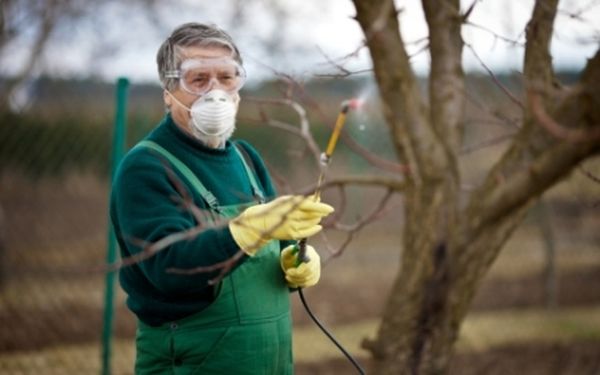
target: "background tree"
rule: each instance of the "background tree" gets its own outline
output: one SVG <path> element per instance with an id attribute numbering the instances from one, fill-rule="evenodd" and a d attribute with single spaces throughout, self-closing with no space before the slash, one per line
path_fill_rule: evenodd
<path id="1" fill-rule="evenodd" d="M 557 11 L 557 1 L 537 1 L 526 33 L 527 41 L 523 75 L 528 95 L 524 101 L 509 95 L 523 116 L 511 144 L 473 191 L 464 192 L 460 153 L 464 146 L 466 89 L 461 61 L 465 44 L 460 35 L 476 2 L 462 14 L 457 0 L 424 0 L 422 4 L 430 32 L 428 37 L 431 65 L 428 92 L 422 92 L 412 68 L 398 20 L 399 11 L 392 0 L 378 2 L 354 0 L 357 20 L 365 34 L 365 44 L 371 53 L 374 73 L 398 163 L 394 165 L 349 143 L 350 147 L 390 174 L 329 179 L 325 186 L 343 189 L 351 185 L 382 186 L 387 192 L 373 211 L 350 227 L 334 226 L 354 233 L 385 209 L 391 193 L 403 193 L 404 215 L 402 252 L 400 268 L 385 309 L 377 338 L 364 344 L 373 354 L 378 367 L 374 373 L 439 373 L 447 368 L 459 330 L 478 286 L 503 245 L 541 194 L 572 171 L 580 162 L 599 152 L 599 61 L 598 52 L 587 64 L 578 83 L 564 88 L 554 77 L 549 50 L 553 24 Z M 5 0 L 0 6 L 1 14 L 0 57 L 6 58 L 10 51 L 7 47 L 21 35 L 31 35 L 31 55 L 11 84 L 22 82 L 44 63 L 42 51 L 54 37 L 65 36 L 86 22 L 95 22 L 102 44 L 93 49 L 107 58 L 122 41 L 111 39 L 103 31 L 116 24 L 101 19 L 107 15 L 98 9 L 121 1 L 94 2 L 74 0 Z M 138 0 L 125 6 L 128 21 L 142 9 L 152 22 L 154 32 L 169 33 L 171 26 L 164 22 L 166 10 L 181 12 L 185 5 L 157 0 Z M 235 26 L 247 23 L 241 5 L 256 4 L 269 9 L 279 5 L 276 25 L 285 25 L 284 18 L 294 13 L 275 0 L 236 1 L 231 13 Z M 305 119 L 304 109 L 285 99 L 279 102 L 291 106 Z M 284 42 L 265 43 L 270 53 Z M 311 151 L 318 157 L 319 149 L 309 141 Z M 272 33 L 276 40 L 286 33 Z M 308 138 L 306 126 L 299 133 Z M 294 82 L 281 75 L 291 87 Z M 342 76 L 353 73 L 342 69 Z M 223 28 L 237 30 L 222 23 Z"/>
<path id="2" fill-rule="evenodd" d="M 459 0 L 423 0 L 422 4 L 429 30 L 429 51 L 432 58 L 427 99 L 417 84 L 399 27 L 398 12 L 392 1 L 353 0 L 356 10 L 356 18 L 365 34 L 365 42 L 370 52 L 385 117 L 399 162 L 408 166 L 402 187 L 405 205 L 401 265 L 386 305 L 376 339 L 363 343 L 372 353 L 377 365 L 376 374 L 416 373 L 433 374 L 446 372 L 457 336 L 477 287 L 504 244 L 540 195 L 567 175 L 582 161 L 600 152 L 600 51 L 589 60 L 576 86 L 564 87 L 555 79 L 549 47 L 559 0 L 537 0 L 526 30 L 524 76 L 527 98 L 521 105 L 523 120 L 513 141 L 479 185 L 468 194 L 461 190 L 460 158 L 464 129 L 465 85 L 462 61 L 463 42 L 461 30 L 476 2 L 462 15 Z"/>
<path id="3" fill-rule="evenodd" d="M 86 0 L 7 0 L 0 2 L 0 60 L 5 66 L 0 66 L 0 75 L 5 79 L 0 88 L 0 109 L 8 107 L 14 111 L 21 111 L 29 105 L 30 85 L 42 75 L 65 74 L 63 60 L 66 56 L 57 56 L 53 48 L 62 52 L 67 45 L 77 52 L 75 58 L 84 62 L 87 70 L 74 73 L 85 77 L 102 78 L 102 70 L 114 63 L 113 56 L 139 47 L 145 43 L 157 43 L 172 30 L 174 20 L 181 20 L 182 16 L 200 15 L 196 21 L 212 17 L 225 29 L 231 30 L 237 41 L 236 30 L 245 30 L 251 27 L 252 15 L 258 13 L 274 21 L 273 32 L 268 33 L 255 31 L 252 35 L 258 41 L 260 46 L 253 58 L 271 57 L 270 62 L 283 58 L 282 47 L 292 45 L 298 49 L 307 48 L 300 43 L 290 42 L 285 23 L 291 15 L 291 9 L 277 0 L 226 1 L 217 6 L 182 1 L 136 0 L 125 3 L 114 0 L 97 2 Z M 66 51 L 67 56 L 73 51 Z M 133 29 L 127 26 L 136 25 Z M 73 75 L 74 71 L 66 74 Z"/>

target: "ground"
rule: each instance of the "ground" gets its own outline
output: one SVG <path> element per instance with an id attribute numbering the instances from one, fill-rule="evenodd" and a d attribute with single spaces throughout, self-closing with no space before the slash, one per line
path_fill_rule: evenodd
<path id="1" fill-rule="evenodd" d="M 559 275 L 559 307 L 554 312 L 546 312 L 544 305 L 544 284 L 541 275 L 522 270 L 511 270 L 512 274 L 505 274 L 501 271 L 492 272 L 476 296 L 463 340 L 453 361 L 451 375 L 488 374 L 600 374 L 600 323 L 593 316 L 600 318 L 600 263 L 596 258 L 585 259 L 581 256 L 577 265 L 565 266 Z M 90 355 L 76 349 L 78 344 L 84 346 L 99 341 L 101 323 L 101 304 L 77 304 L 93 286 L 80 281 L 81 297 L 72 286 L 68 291 L 68 297 L 58 294 L 36 296 L 37 301 L 19 309 L 0 308 L 0 371 L 21 368 L 22 362 L 31 360 L 27 353 L 42 355 L 40 361 L 78 367 L 77 357 Z M 369 363 L 368 354 L 360 349 L 360 340 L 375 333 L 378 315 L 384 302 L 389 285 L 389 276 L 383 271 L 371 277 L 367 286 L 359 271 L 354 270 L 354 276 L 336 277 L 337 272 L 350 269 L 347 263 L 362 263 L 361 258 L 348 255 L 348 259 L 339 258 L 325 266 L 323 280 L 318 286 L 306 291 L 307 300 L 318 316 L 363 364 L 368 369 Z M 298 375 L 353 373 L 348 363 L 316 328 L 307 316 L 297 298 L 294 294 L 292 300 L 295 325 Z M 121 345 L 129 349 L 115 354 L 115 361 L 126 375 L 131 362 L 135 324 L 131 314 L 120 304 L 116 318 L 116 335 Z M 507 339 L 497 338 L 494 333 L 488 333 L 492 338 L 479 338 L 497 326 L 507 322 L 518 332 Z M 519 324 L 526 324 L 540 321 L 540 330 L 548 334 L 531 333 L 519 338 Z M 570 327 L 555 334 L 549 333 L 567 322 Z M 591 321 L 599 323 L 586 334 L 586 323 Z M 97 356 L 97 345 L 86 349 Z M 32 275 L 28 285 L 37 285 L 36 278 Z M 100 302 L 101 295 L 98 289 L 95 299 Z M 365 267 L 378 267 L 377 261 Z M 74 281 L 83 275 L 71 275 Z M 553 321 L 547 317 L 559 314 Z M 10 293 L 4 291 L 4 296 L 7 300 Z M 49 359 L 57 356 L 63 360 Z M 306 345 L 312 350 L 303 350 Z"/>
<path id="2" fill-rule="evenodd" d="M 104 277 L 98 266 L 104 262 L 106 234 L 96 228 L 105 228 L 105 203 L 97 204 L 107 191 L 99 187 L 90 203 L 72 198 L 80 193 L 74 190 L 68 201 L 60 198 L 69 185 L 61 182 L 60 190 L 45 189 L 43 194 L 33 189 L 24 192 L 24 186 L 15 187 L 15 196 L 27 195 L 28 202 L 9 199 L 2 202 L 13 223 L 24 230 L 10 232 L 3 260 L 4 269 L 0 292 L 0 374 L 77 374 L 98 373 L 100 366 L 100 343 L 104 297 Z M 556 237 L 557 305 L 554 309 L 546 309 L 544 269 L 546 258 L 538 224 L 530 219 L 516 232 L 486 277 L 477 294 L 461 333 L 452 363 L 451 375 L 492 374 L 542 374 L 559 375 L 600 374 L 600 238 L 597 229 L 600 224 L 596 206 L 570 213 L 566 207 L 555 206 L 561 215 L 553 215 L 553 226 Z M 383 225 L 369 228 L 355 240 L 342 256 L 330 260 L 322 242 L 314 241 L 325 261 L 321 283 L 305 291 L 310 306 L 348 350 L 369 369 L 369 354 L 359 346 L 363 338 L 375 336 L 380 313 L 399 263 L 399 242 L 397 226 Z M 337 350 L 307 317 L 296 295 L 292 295 L 296 368 L 298 374 L 352 374 L 352 369 Z M 124 306 L 124 295 L 117 293 L 112 362 L 114 374 L 131 374 L 134 349 L 135 320 Z M 57 210 L 66 206 L 81 208 L 73 213 L 61 211 L 61 220 L 55 220 Z M 36 200 L 45 203 L 38 211 L 22 209 Z M 10 181 L 3 181 L 4 194 L 10 193 Z M 90 188 L 80 194 L 90 196 Z M 341 240 L 332 236 L 332 242 Z"/>

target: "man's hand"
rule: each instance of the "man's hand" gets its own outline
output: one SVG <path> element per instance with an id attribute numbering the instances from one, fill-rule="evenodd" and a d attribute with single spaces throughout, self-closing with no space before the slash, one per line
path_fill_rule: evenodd
<path id="1" fill-rule="evenodd" d="M 290 245 L 281 252 L 280 263 L 289 286 L 293 288 L 305 288 L 315 285 L 319 281 L 321 268 L 320 257 L 313 247 L 309 245 L 306 245 L 306 255 L 311 259 L 306 263 L 300 263 L 299 266 L 297 256 L 298 252 L 297 245 Z"/>
<path id="2" fill-rule="evenodd" d="M 267 242 L 273 239 L 284 240 L 293 240 L 310 237 L 323 229 L 319 224 L 321 219 L 334 211 L 333 207 L 323 203 L 316 202 L 309 197 L 299 196 L 283 196 L 268 203 L 256 205 L 248 208 L 237 217 L 229 222 L 229 226 L 232 236 L 241 249 L 249 255 L 253 255 Z"/>

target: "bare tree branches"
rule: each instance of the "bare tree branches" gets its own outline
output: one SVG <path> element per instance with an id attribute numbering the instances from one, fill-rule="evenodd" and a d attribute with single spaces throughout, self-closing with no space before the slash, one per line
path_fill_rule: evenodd
<path id="1" fill-rule="evenodd" d="M 554 78 L 552 67 L 552 60 L 549 49 L 552 36 L 553 25 L 556 14 L 558 4 L 558 0 L 537 0 L 534 7 L 533 14 L 527 26 L 524 71 L 525 76 L 531 86 L 533 83 L 536 87 L 549 88 Z"/>
<path id="2" fill-rule="evenodd" d="M 523 43 L 516 39 L 514 39 L 501 35 L 494 31 L 482 25 L 475 23 L 471 21 L 465 21 L 465 25 L 470 26 L 483 31 L 486 32 L 494 37 L 494 39 L 500 40 L 505 42 L 511 45 L 514 45 L 523 46 Z"/>
<path id="3" fill-rule="evenodd" d="M 264 111 L 260 111 L 261 121 L 251 120 L 262 125 L 266 125 L 283 130 L 294 135 L 298 136 L 304 140 L 313 157 L 319 168 L 322 168 L 320 161 L 320 151 L 310 130 L 311 126 L 306 114 L 306 110 L 301 106 L 300 102 L 290 99 L 291 95 L 286 95 L 286 99 L 280 99 L 248 98 L 248 100 L 261 104 L 278 105 L 283 105 L 291 107 L 298 114 L 300 122 L 299 126 L 292 125 L 269 117 Z M 349 149 L 364 159 L 370 164 L 384 171 L 404 174 L 409 173 L 409 167 L 405 165 L 389 160 L 382 158 L 378 154 L 367 149 L 358 143 L 346 132 L 342 131 L 340 137 Z M 310 107 L 324 118 L 326 117 L 318 104 L 305 93 L 304 89 L 293 77 L 285 76 L 284 78 L 286 83 L 290 88 L 285 91 L 288 93 L 297 90 L 301 93 L 304 100 L 309 102 Z"/>
<path id="4" fill-rule="evenodd" d="M 510 100 L 522 109 L 524 109 L 523 103 L 513 94 L 498 80 L 496 76 L 493 72 L 485 63 L 470 44 L 467 43 L 465 44 L 486 71 L 493 81 L 506 95 Z"/>
<path id="5" fill-rule="evenodd" d="M 564 142 L 545 152 L 527 167 L 512 175 L 489 194 L 482 203 L 479 210 L 480 214 L 474 221 L 473 234 L 477 234 L 481 229 L 491 222 L 499 220 L 531 199 L 538 196 L 564 176 L 575 166 L 591 154 L 600 151 L 600 143 L 589 142 L 584 144 L 575 144 Z"/>
<path id="6" fill-rule="evenodd" d="M 596 183 L 600 184 L 600 177 L 597 176 L 593 174 L 593 173 L 586 169 L 583 166 L 579 168 L 579 171 L 588 178 Z"/>
<path id="7" fill-rule="evenodd" d="M 552 118 L 545 110 L 539 94 L 535 93 L 531 88 L 527 92 L 528 100 L 537 123 L 545 129 L 558 140 L 562 140 L 573 143 L 590 142 L 600 140 L 600 124 L 591 128 L 583 128 L 571 129 L 561 125 Z"/>
<path id="8" fill-rule="evenodd" d="M 0 56 L 4 53 L 7 46 L 25 33 L 31 32 L 34 36 L 29 50 L 29 54 L 16 75 L 7 84 L 0 101 L 0 106 L 7 104 L 14 92 L 34 74 L 47 45 L 57 27 L 63 20 L 78 16 L 84 6 L 76 0 L 52 0 L 40 2 L 10 0 L 2 2 L 0 6 L 2 24 L 0 28 Z M 14 102 L 16 110 L 19 104 Z M 85 4 L 88 8 L 94 5 Z"/>
<path id="9" fill-rule="evenodd" d="M 191 275 L 201 273 L 205 273 L 219 271 L 218 275 L 214 279 L 209 280 L 208 285 L 215 285 L 219 283 L 238 263 L 242 259 L 245 254 L 243 251 L 240 250 L 228 259 L 214 264 L 209 266 L 201 266 L 187 269 L 175 268 L 169 268 L 165 271 L 172 274 L 185 275 Z"/>
<path id="10" fill-rule="evenodd" d="M 464 147 L 459 154 L 464 155 L 492 146 L 502 143 L 515 137 L 515 133 L 508 133 L 510 134 L 503 135 L 478 143 L 474 145 Z"/>
<path id="11" fill-rule="evenodd" d="M 357 11 L 357 20 L 367 36 L 367 44 L 371 53 L 374 69 L 375 77 L 380 90 L 385 118 L 390 127 L 397 154 L 403 164 L 408 164 L 411 172 L 406 176 L 413 180 L 416 185 L 421 185 L 424 172 L 423 158 L 443 159 L 443 153 L 433 144 L 435 138 L 427 120 L 425 103 L 421 100 L 421 93 L 399 30 L 399 26 L 395 8 L 388 9 L 388 1 L 383 4 L 362 0 L 353 0 Z"/>
<path id="12" fill-rule="evenodd" d="M 192 240 L 207 230 L 223 228 L 229 223 L 228 219 L 221 217 L 210 211 L 203 210 L 194 204 L 192 197 L 183 183 L 166 162 L 162 162 L 170 180 L 174 185 L 178 195 L 171 198 L 173 202 L 178 204 L 181 208 L 191 213 L 196 218 L 196 225 L 186 230 L 172 233 L 154 242 L 149 242 L 133 237 L 125 239 L 131 244 L 141 248 L 141 251 L 118 262 L 107 266 L 107 271 L 115 271 L 121 268 L 136 264 L 151 258 L 160 252 L 179 242 Z M 208 285 L 214 285 L 219 282 L 236 266 L 246 253 L 240 249 L 231 257 L 215 264 L 198 266 L 184 269 L 175 267 L 166 268 L 166 272 L 181 275 L 189 275 L 219 271 L 215 277 L 209 280 Z M 272 234 L 283 226 L 289 215 L 305 201 L 299 199 L 278 215 L 278 219 L 258 234 L 255 242 L 248 247 L 257 249 L 264 246 L 265 239 L 271 238 Z M 273 205 L 273 210 L 284 207 L 288 202 L 281 202 Z M 231 220 L 238 220 L 238 225 L 245 226 L 237 217 Z M 312 199 L 310 196 L 304 199 Z M 255 218 L 260 216 L 251 215 Z M 268 215 L 264 213 L 259 215 Z"/>
<path id="13" fill-rule="evenodd" d="M 343 176 L 330 179 L 327 180 L 323 183 L 322 188 L 337 187 L 348 185 L 367 186 L 384 187 L 394 192 L 403 192 L 406 188 L 406 182 L 395 178 L 380 176 L 359 175 L 361 176 Z"/>
<path id="14" fill-rule="evenodd" d="M 395 191 L 392 189 L 387 189 L 385 194 L 374 207 L 370 213 L 364 215 L 351 224 L 342 224 L 339 220 L 345 208 L 346 196 L 345 185 L 336 185 L 339 188 L 343 203 L 337 213 L 335 220 L 330 223 L 327 223 L 326 226 L 345 232 L 346 232 L 346 237 L 343 243 L 336 248 L 333 247 L 325 235 L 323 234 L 327 248 L 332 257 L 323 261 L 325 263 L 332 258 L 342 255 L 348 246 L 364 227 L 374 222 L 384 216 L 386 212 L 392 209 L 388 204 Z"/>
<path id="15" fill-rule="evenodd" d="M 271 99 L 251 98 L 252 97 L 246 99 L 256 103 L 282 105 L 291 107 L 299 116 L 299 128 L 286 123 L 272 119 L 263 112 L 261 111 L 262 119 L 267 125 L 284 130 L 290 133 L 300 137 L 304 140 L 309 150 L 310 150 L 318 168 L 322 168 L 321 163 L 319 162 L 321 152 L 310 130 L 310 123 L 307 117 L 306 110 L 296 101 L 289 99 Z"/>
<path id="16" fill-rule="evenodd" d="M 462 53 L 463 43 L 461 35 L 462 18 L 459 13 L 460 5 L 458 0 L 441 2 L 445 5 L 440 7 L 440 1 L 424 0 L 423 7 L 430 32 L 429 40 L 431 59 L 431 69 L 429 83 L 429 91 L 432 120 L 432 124 L 445 147 L 452 151 L 447 155 L 455 155 L 462 142 L 464 106 L 464 97 L 456 94 L 464 91 L 464 73 L 462 67 Z M 456 160 L 449 161 L 456 166 Z M 440 167 L 446 167 L 443 163 Z"/>
<path id="17" fill-rule="evenodd" d="M 334 60 L 330 57 L 320 48 L 319 49 L 320 52 L 331 66 L 339 73 L 319 73 L 313 74 L 317 78 L 343 78 L 354 75 L 373 71 L 371 68 L 352 71 L 347 69 L 343 64 L 349 59 L 357 56 L 359 51 L 365 47 L 364 42 L 354 51 L 339 59 Z"/>
<path id="18" fill-rule="evenodd" d="M 467 217 L 471 218 L 466 230 L 472 230 L 471 237 L 477 235 L 487 224 L 500 220 L 523 207 L 529 201 L 535 198 L 566 175 L 584 159 L 600 151 L 600 137 L 598 127 L 600 123 L 589 123 L 599 119 L 600 94 L 596 79 L 600 73 L 600 56 L 598 52 L 595 57 L 589 61 L 577 89 L 570 91 L 559 99 L 554 99 L 554 111 L 561 114 L 563 121 L 567 121 L 569 125 L 562 125 L 547 113 L 540 94 L 531 88 L 527 91 L 528 99 L 528 109 L 533 117 L 524 121 L 526 125 L 520 131 L 512 145 L 488 175 L 486 181 L 471 197 Z M 545 140 L 543 133 L 553 135 Z M 534 129 L 535 124 L 541 125 Z"/>

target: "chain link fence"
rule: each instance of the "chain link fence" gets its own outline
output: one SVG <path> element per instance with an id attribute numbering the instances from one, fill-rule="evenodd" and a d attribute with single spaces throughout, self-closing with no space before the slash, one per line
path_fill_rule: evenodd
<path id="1" fill-rule="evenodd" d="M 59 82 L 41 80 L 36 87 L 32 105 L 21 113 L 0 110 L 0 374 L 98 374 L 102 367 L 102 341 L 108 231 L 108 202 L 110 190 L 110 163 L 115 112 L 115 85 L 93 82 Z M 128 120 L 126 148 L 131 147 L 165 115 L 158 86 L 135 85 L 130 87 L 128 99 Z M 110 362 L 113 375 L 133 373 L 135 319 L 125 306 L 125 295 L 115 282 L 115 311 Z M 256 136 L 258 144 L 269 144 L 269 136 Z M 282 143 L 271 149 L 273 153 L 282 152 Z"/>
<path id="2" fill-rule="evenodd" d="M 114 85 L 94 85 L 93 96 L 89 87 L 81 83 L 58 90 L 56 84 L 38 88 L 37 104 L 20 114 L 0 112 L 0 374 L 98 374 L 101 369 L 101 340 L 103 319 L 105 275 L 102 268 L 105 263 L 108 232 L 108 208 L 110 160 L 114 112 Z M 474 302 L 474 310 L 529 307 L 542 308 L 546 305 L 595 306 L 600 302 L 598 269 L 600 265 L 598 227 L 598 185 L 579 170 L 549 194 L 545 211 L 531 215 L 491 272 L 494 282 L 487 282 Z M 396 270 L 397 248 L 397 229 L 383 226 L 378 232 L 388 242 L 387 247 L 373 245 L 373 237 L 363 236 L 356 239 L 356 250 L 349 251 L 325 271 L 320 287 L 313 292 L 317 312 L 325 321 L 347 323 L 369 316 L 374 319 L 385 294 L 374 290 L 386 290 Z M 160 91 L 157 87 L 132 86 L 130 93 L 127 145 L 131 146 L 163 116 Z M 114 374 L 129 374 L 133 373 L 135 319 L 125 307 L 123 294 L 117 286 L 111 366 Z M 263 133 L 255 133 L 252 141 L 263 154 L 268 162 L 277 163 L 289 143 L 272 141 L 272 130 L 266 128 Z M 550 265 L 544 249 L 542 231 L 552 234 L 556 264 Z M 558 280 L 557 286 L 546 278 L 549 288 L 557 289 L 553 301 L 543 297 L 544 271 Z M 597 177 L 600 173 L 598 159 L 585 163 L 585 169 Z M 474 154 L 467 173 L 480 167 L 483 158 Z M 341 301 L 348 289 L 356 291 L 347 302 Z M 371 288 L 363 288 L 359 280 L 371 279 Z M 546 217 L 545 229 L 540 227 L 539 215 Z M 344 165 L 342 152 L 337 156 L 338 165 Z M 306 323 L 303 311 L 294 316 Z M 365 272 L 363 277 L 355 277 L 355 272 Z"/>
<path id="3" fill-rule="evenodd" d="M 106 255 L 108 234 L 108 210 L 110 157 L 114 112 L 113 85 L 90 83 L 80 83 L 62 88 L 54 82 L 46 82 L 37 88 L 34 103 L 28 110 L 17 114 L 6 111 L 0 114 L 0 292 L 0 374 L 98 374 L 101 370 L 101 339 L 103 324 Z M 116 286 L 113 352 L 111 360 L 114 374 L 131 374 L 133 370 L 135 319 L 124 307 L 124 296 Z M 130 129 L 127 144 L 131 145 L 162 115 L 160 102 L 149 118 L 141 118 L 130 112 Z M 157 88 L 133 88 L 131 98 L 133 108 L 140 108 L 147 91 L 156 94 Z"/>

